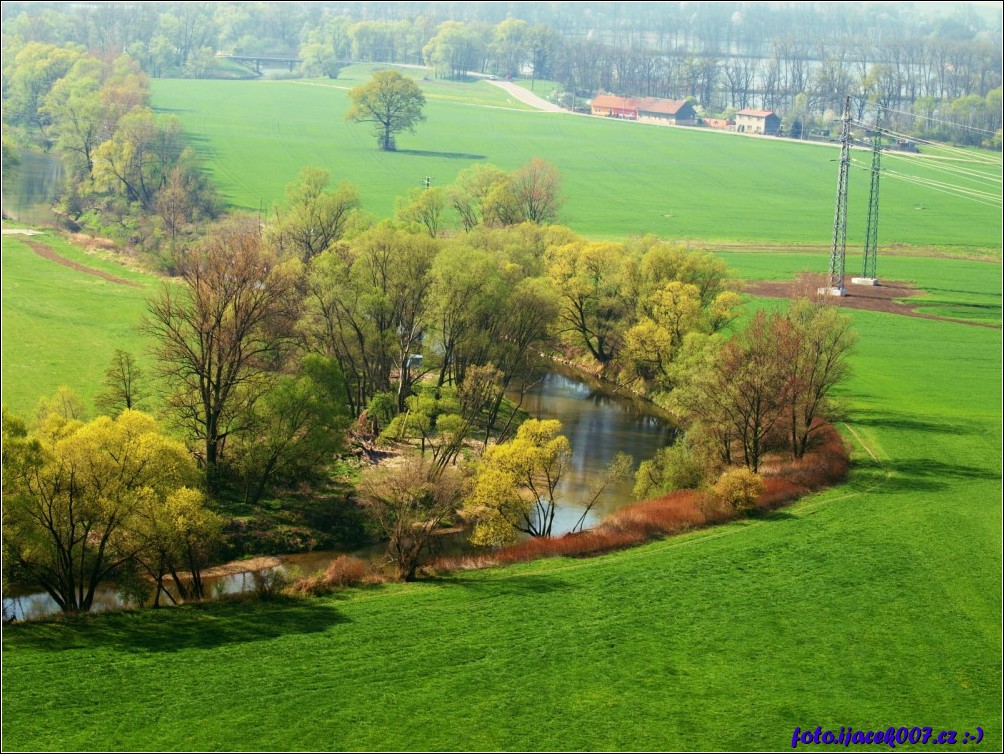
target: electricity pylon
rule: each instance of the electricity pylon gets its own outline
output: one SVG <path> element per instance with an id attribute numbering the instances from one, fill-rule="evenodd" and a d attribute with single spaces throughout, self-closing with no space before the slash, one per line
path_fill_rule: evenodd
<path id="1" fill-rule="evenodd" d="M 862 274 L 862 278 L 875 280 L 877 276 L 877 241 L 879 214 L 879 194 L 881 138 L 876 125 L 873 143 L 873 148 L 871 174 L 871 182 Z"/>
<path id="2" fill-rule="evenodd" d="M 847 198 L 847 185 L 850 159 L 849 154 L 850 130 L 851 119 L 850 96 L 845 99 L 838 177 L 837 194 L 827 288 L 821 289 L 822 293 L 840 296 L 846 295 L 846 289 L 844 285 L 846 254 Z"/>

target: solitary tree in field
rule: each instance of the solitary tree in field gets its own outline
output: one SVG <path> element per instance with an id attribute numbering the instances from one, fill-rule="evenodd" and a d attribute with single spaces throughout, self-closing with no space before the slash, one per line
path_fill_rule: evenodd
<path id="1" fill-rule="evenodd" d="M 394 134 L 403 131 L 413 132 L 417 123 L 426 120 L 423 111 L 425 103 L 424 95 L 414 80 L 403 76 L 395 70 L 377 71 L 370 82 L 352 89 L 349 94 L 353 103 L 345 117 L 349 121 L 374 124 L 374 132 L 382 150 L 392 151 L 396 148 Z"/>
<path id="2" fill-rule="evenodd" d="M 98 394 L 95 401 L 98 408 L 109 415 L 116 415 L 126 409 L 135 409 L 143 394 L 138 388 L 138 384 L 142 382 L 144 376 L 143 371 L 137 364 L 132 354 L 118 348 L 114 354 L 111 365 L 106 371 L 104 381 L 105 390 Z"/>

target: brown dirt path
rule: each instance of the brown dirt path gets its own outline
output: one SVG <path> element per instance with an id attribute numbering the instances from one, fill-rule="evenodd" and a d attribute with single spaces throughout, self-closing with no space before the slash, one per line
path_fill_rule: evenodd
<path id="1" fill-rule="evenodd" d="M 826 301 L 845 308 L 871 310 L 921 318 L 931 319 L 993 329 L 1001 329 L 999 325 L 945 317 L 920 312 L 908 303 L 895 300 L 923 296 L 925 291 L 912 287 L 909 283 L 883 280 L 880 286 L 860 286 L 851 284 L 847 286 L 847 295 L 843 297 L 826 297 Z M 771 298 L 793 298 L 805 294 L 807 284 L 803 281 L 748 281 L 745 287 L 746 292 L 755 296 Z"/>
<path id="2" fill-rule="evenodd" d="M 84 265 L 61 256 L 49 246 L 37 241 L 24 239 L 22 242 L 31 248 L 38 256 L 78 271 L 95 276 L 116 284 L 132 287 L 141 288 L 142 286 L 137 283 Z"/>

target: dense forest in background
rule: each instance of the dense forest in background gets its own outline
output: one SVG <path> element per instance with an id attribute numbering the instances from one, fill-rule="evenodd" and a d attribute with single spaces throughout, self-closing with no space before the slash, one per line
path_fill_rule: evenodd
<path id="1" fill-rule="evenodd" d="M 845 95 L 855 96 L 858 120 L 881 107 L 886 125 L 910 135 L 999 148 L 1001 120 L 1001 8 L 961 4 L 945 8 L 922 3 L 471 3 L 359 2 L 277 3 L 14 3 L 3 5 L 4 60 L 14 57 L 25 43 L 76 44 L 104 58 L 127 52 L 151 77 L 235 75 L 233 68 L 222 67 L 216 53 L 302 57 L 297 75 L 334 76 L 348 61 L 433 65 L 437 76 L 460 79 L 470 72 L 554 80 L 564 88 L 564 104 L 605 91 L 625 96 L 691 97 L 711 116 L 753 106 L 776 110 L 789 126 L 825 128 L 838 116 Z M 6 106 L 10 93 L 6 64 L 2 91 Z"/>

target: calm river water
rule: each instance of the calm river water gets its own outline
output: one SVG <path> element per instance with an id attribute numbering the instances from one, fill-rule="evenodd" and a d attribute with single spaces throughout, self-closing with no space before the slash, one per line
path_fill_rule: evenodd
<path id="1" fill-rule="evenodd" d="M 581 502 L 588 498 L 590 483 L 602 473 L 618 451 L 633 455 L 636 463 L 649 457 L 672 440 L 672 429 L 668 423 L 653 415 L 643 402 L 615 394 L 599 383 L 590 384 L 576 377 L 551 372 L 546 374 L 530 388 L 523 402 L 523 408 L 534 418 L 559 420 L 573 450 L 571 466 L 560 484 L 553 534 L 559 535 L 572 529 L 582 514 Z M 352 551 L 328 551 L 278 556 L 284 567 L 295 567 L 306 575 L 325 567 L 334 557 L 348 553 L 369 560 L 379 560 L 385 550 L 381 544 Z M 22 620 L 57 612 L 58 608 L 48 595 L 43 592 L 3 598 L 4 614 Z M 625 480 L 607 490 L 584 522 L 586 528 L 601 520 L 607 513 L 630 501 L 633 480 Z M 205 579 L 208 594 L 230 594 L 254 588 L 254 575 L 250 572 Z M 99 611 L 121 608 L 123 603 L 114 586 L 110 584 L 99 589 L 92 610 Z M 454 550 L 464 546 L 461 536 L 446 536 L 440 549 Z"/>
<path id="2" fill-rule="evenodd" d="M 12 167 L 4 166 L 2 192 L 0 192 L 3 216 L 25 223 L 42 225 L 54 223 L 58 219 L 51 209 L 51 205 L 63 187 L 64 175 L 63 165 L 58 155 L 20 150 L 18 154 L 19 164 Z"/>

